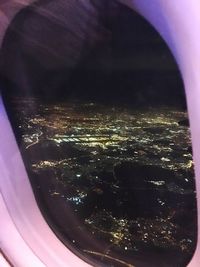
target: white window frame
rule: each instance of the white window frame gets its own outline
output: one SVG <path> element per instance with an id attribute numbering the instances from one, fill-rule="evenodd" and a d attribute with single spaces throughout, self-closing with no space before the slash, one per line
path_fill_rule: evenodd
<path id="1" fill-rule="evenodd" d="M 0 99 L 0 187 L 1 191 L 0 200 L 0 246 L 2 250 L 11 263 L 16 267 L 42 267 L 46 266 L 51 267 L 87 267 L 91 266 L 79 258 L 63 245 L 61 241 L 57 238 L 44 219 L 37 205 L 15 138 L 6 113 L 2 99 Z M 193 151 L 193 157 L 195 164 L 195 171 L 198 211 L 198 229 L 200 229 L 200 0 L 119 0 L 137 11 L 151 23 L 163 37 L 170 48 L 176 60 L 181 72 L 184 82 L 190 122 Z M 198 231 L 198 242 L 196 250 L 192 259 L 187 267 L 200 267 L 200 231 Z M 4 22 L 4 29 L 10 19 L 13 16 L 11 11 L 8 16 L 5 12 L 2 18 Z M 7 3 L 17 2 L 25 4 L 32 1 L 20 0 L 7 0 Z M 3 11 L 0 3 L 0 16 Z M 1 41 L 3 36 L 1 32 L 0 37 Z"/>

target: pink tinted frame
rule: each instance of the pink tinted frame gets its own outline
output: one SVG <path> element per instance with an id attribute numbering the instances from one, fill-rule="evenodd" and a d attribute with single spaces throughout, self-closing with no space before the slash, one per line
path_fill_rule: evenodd
<path id="1" fill-rule="evenodd" d="M 57 238 L 46 223 L 37 206 L 15 139 L 6 114 L 2 100 L 0 100 L 0 186 L 1 190 L 0 201 L 0 242 L 1 248 L 15 267 L 38 267 L 42 266 L 55 267 L 64 267 L 90 266 L 81 260 L 65 247 Z M 191 130 L 193 153 L 193 157 L 195 164 L 195 172 L 197 196 L 198 208 L 198 229 L 200 229 L 200 74 L 200 0 L 119 0 L 123 3 L 134 9 L 148 20 L 157 30 L 162 36 L 170 48 L 176 60 L 182 75 L 185 87 Z M 198 230 L 198 244 L 194 255 L 188 267 L 199 267 L 200 259 L 200 234 Z M 32 0 L 17 1 L 12 2 L 22 2 L 27 3 Z"/>

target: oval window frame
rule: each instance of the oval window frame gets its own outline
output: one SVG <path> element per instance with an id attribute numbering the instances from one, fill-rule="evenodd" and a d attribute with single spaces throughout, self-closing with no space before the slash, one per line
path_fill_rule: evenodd
<path id="1" fill-rule="evenodd" d="M 22 159 L 4 107 L 2 99 L 0 102 L 0 126 L 2 130 L 0 133 L 0 145 L 1 149 L 0 164 L 1 173 L 0 180 L 1 196 L 0 201 L 1 209 L 2 227 L 0 227 L 1 245 L 3 251 L 10 261 L 16 266 L 59 266 L 79 266 L 91 266 L 78 258 L 60 242 L 45 221 L 36 203 Z M 168 1 L 162 0 L 151 0 L 151 2 L 144 0 L 119 0 L 124 4 L 135 10 L 152 24 L 161 35 L 168 45 L 173 54 L 180 69 L 184 83 L 189 114 L 193 151 L 193 157 L 195 164 L 195 175 L 197 196 L 198 218 L 198 227 L 200 224 L 200 164 L 200 144 L 199 140 L 200 126 L 197 122 L 200 121 L 200 107 L 199 103 L 200 89 L 200 79 L 197 72 L 200 71 L 200 49 L 199 45 L 200 41 L 200 36 L 199 32 L 200 24 L 200 2 L 196 0 L 189 1 L 185 0 Z M 199 244 L 200 234 L 198 231 L 198 239 L 197 248 L 191 261 L 187 267 L 197 267 L 200 256 L 200 248 Z"/>

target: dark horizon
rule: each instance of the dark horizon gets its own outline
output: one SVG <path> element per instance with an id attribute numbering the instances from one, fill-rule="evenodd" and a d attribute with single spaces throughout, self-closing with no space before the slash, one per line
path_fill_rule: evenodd
<path id="1" fill-rule="evenodd" d="M 85 46 L 74 66 L 66 56 L 73 47 L 68 47 L 71 41 L 73 46 L 77 44 L 68 38 L 65 44 L 61 47 L 61 52 L 55 51 L 60 56 L 59 62 L 51 63 L 57 66 L 49 68 L 48 63 L 48 58 L 44 57 L 44 62 L 39 62 L 37 58 L 33 58 L 29 51 L 23 53 L 20 58 L 13 57 L 13 66 L 6 67 L 8 54 L 12 56 L 11 49 L 15 40 L 16 49 L 20 49 L 21 46 L 26 45 L 27 40 L 21 40 L 20 34 L 13 29 L 20 27 L 24 30 L 21 25 L 22 15 L 25 17 L 31 13 L 25 9 L 16 17 L 6 35 L 3 47 L 5 69 L 0 70 L 4 81 L 5 94 L 11 94 L 23 96 L 37 96 L 50 101 L 74 98 L 87 101 L 101 102 L 105 104 L 117 104 L 122 102 L 126 104 L 136 106 L 177 105 L 186 110 L 185 97 L 182 80 L 177 66 L 167 46 L 157 32 L 142 18 L 134 12 L 125 7 L 121 6 L 119 11 L 111 15 L 111 19 L 99 20 L 99 28 L 103 27 L 103 32 L 97 32 L 99 40 L 95 41 L 92 47 Z M 46 21 L 46 27 L 49 27 L 49 21 Z M 62 49 L 68 51 L 63 55 Z M 31 33 L 27 38 L 32 37 Z M 48 38 L 53 38 L 50 34 Z M 60 38 L 57 34 L 55 38 Z M 22 64 L 21 73 L 19 71 Z M 62 41 L 63 36 L 60 37 Z M 25 70 L 23 74 L 24 66 Z"/>

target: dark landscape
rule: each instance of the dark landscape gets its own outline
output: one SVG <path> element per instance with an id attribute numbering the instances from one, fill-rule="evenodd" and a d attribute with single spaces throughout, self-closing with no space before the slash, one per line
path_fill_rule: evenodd
<path id="1" fill-rule="evenodd" d="M 43 103 L 33 98 L 20 98 L 15 97 L 13 101 L 16 113 L 15 120 L 18 126 L 18 140 L 38 202 L 52 228 L 71 249 L 76 248 L 83 258 L 87 256 L 99 261 L 108 266 L 143 266 L 182 267 L 186 266 L 193 254 L 196 243 L 196 210 L 195 187 L 191 143 L 187 113 L 179 108 L 168 107 L 140 108 L 120 107 L 116 105 L 106 105 L 90 102 L 70 101 L 55 103 Z"/>

